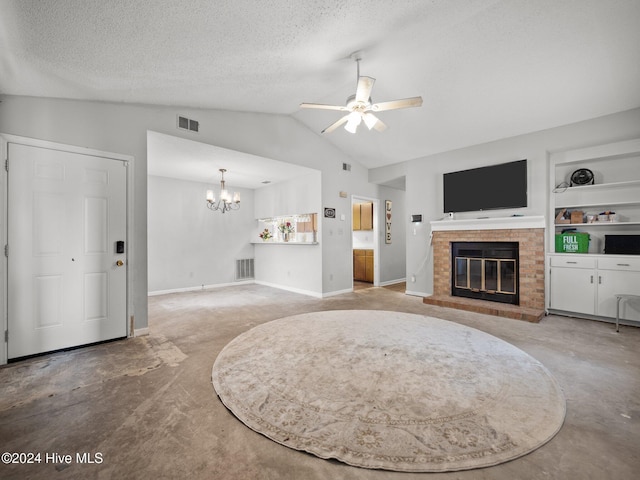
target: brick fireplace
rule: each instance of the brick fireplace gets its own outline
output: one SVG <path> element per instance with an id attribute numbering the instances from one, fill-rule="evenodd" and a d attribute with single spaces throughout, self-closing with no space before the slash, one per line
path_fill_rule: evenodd
<path id="1" fill-rule="evenodd" d="M 536 217 L 515 217 L 503 219 L 494 219 L 483 222 L 478 220 L 464 221 L 446 221 L 432 222 L 433 239 L 434 287 L 433 296 L 423 298 L 424 303 L 466 310 L 535 322 L 541 320 L 545 310 L 545 282 L 544 219 Z M 484 300 L 456 297 L 452 296 L 452 267 L 451 244 L 455 242 L 517 242 L 519 249 L 519 305 L 511 305 Z"/>

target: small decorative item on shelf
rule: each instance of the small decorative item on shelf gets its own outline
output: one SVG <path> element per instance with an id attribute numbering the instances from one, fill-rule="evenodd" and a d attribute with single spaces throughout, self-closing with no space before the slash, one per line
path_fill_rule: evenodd
<path id="1" fill-rule="evenodd" d="M 264 231 L 259 234 L 259 237 L 265 242 L 272 238 L 272 235 L 269 229 L 265 228 Z"/>
<path id="2" fill-rule="evenodd" d="M 291 234 L 295 231 L 294 227 L 291 222 L 287 221 L 288 222 L 281 223 L 278 227 L 279 231 L 283 234 L 283 241 L 288 242 Z"/>
<path id="3" fill-rule="evenodd" d="M 567 210 L 568 209 L 564 208 L 559 211 L 559 212 L 558 211 L 555 219 L 555 223 L 558 224 L 567 224 L 571 222 L 570 218 L 566 217 L 571 215 L 567 213 Z"/>
<path id="4" fill-rule="evenodd" d="M 598 216 L 598 221 L 601 222 L 615 222 L 617 219 L 615 212 L 609 211 L 604 211 L 606 212 L 601 212 Z"/>
<path id="5" fill-rule="evenodd" d="M 571 212 L 570 217 L 570 222 L 573 224 L 579 224 L 584 223 L 584 212 L 579 210 L 575 210 Z"/>

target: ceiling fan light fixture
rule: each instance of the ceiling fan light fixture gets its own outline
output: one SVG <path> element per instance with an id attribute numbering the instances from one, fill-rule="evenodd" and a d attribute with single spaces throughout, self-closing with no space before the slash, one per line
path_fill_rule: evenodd
<path id="1" fill-rule="evenodd" d="M 368 113 L 364 113 L 363 116 L 364 122 L 368 129 L 371 130 L 378 122 L 378 118 L 373 115 Z"/>
<path id="2" fill-rule="evenodd" d="M 371 93 L 376 78 L 360 75 L 359 63 L 361 59 L 360 52 L 354 52 L 350 57 L 356 61 L 357 67 L 357 78 L 356 93 L 348 97 L 345 106 L 311 103 L 301 103 L 299 108 L 307 108 L 331 110 L 336 110 L 348 113 L 321 131 L 322 134 L 330 133 L 346 123 L 344 127 L 348 132 L 355 134 L 363 118 L 368 130 L 374 129 L 379 132 L 386 130 L 388 126 L 371 112 L 378 112 L 422 106 L 422 97 L 414 97 L 372 104 Z"/>
<path id="3" fill-rule="evenodd" d="M 348 115 L 348 119 L 344 129 L 348 131 L 349 132 L 355 134 L 357 130 L 357 128 L 360 124 L 362 120 L 361 114 L 357 112 L 352 112 Z"/>

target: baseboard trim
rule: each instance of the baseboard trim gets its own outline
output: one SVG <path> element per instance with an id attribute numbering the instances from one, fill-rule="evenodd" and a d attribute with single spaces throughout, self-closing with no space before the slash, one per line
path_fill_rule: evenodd
<path id="1" fill-rule="evenodd" d="M 170 294 L 175 293 L 180 293 L 198 291 L 210 289 L 226 287 L 233 286 L 244 285 L 258 283 L 253 280 L 246 280 L 244 281 L 240 281 L 228 283 L 195 286 L 191 287 L 186 287 L 174 289 L 163 290 L 148 292 L 148 296 L 154 296 Z"/>
<path id="2" fill-rule="evenodd" d="M 134 329 L 134 333 L 133 336 L 135 337 L 146 336 L 150 334 L 150 330 L 149 327 L 142 327 L 144 328 Z"/>
<path id="3" fill-rule="evenodd" d="M 323 294 L 307 290 L 300 289 L 292 287 L 260 281 L 256 281 L 253 283 L 260 285 L 266 286 L 296 293 L 311 296 L 317 298 L 323 298 Z"/>
<path id="4" fill-rule="evenodd" d="M 331 292 L 323 293 L 322 298 L 326 298 L 344 294 L 347 293 L 351 293 L 353 292 L 353 288 L 349 288 L 351 289 L 348 289 L 336 291 Z"/>
<path id="5" fill-rule="evenodd" d="M 406 278 L 400 278 L 402 279 L 397 279 L 388 281 L 380 282 L 380 286 L 382 287 L 392 285 L 401 283 L 406 282 Z"/>
<path id="6" fill-rule="evenodd" d="M 404 290 L 406 295 L 424 297 L 428 297 L 432 295 L 432 294 L 421 292 L 417 292 L 408 290 Z"/>

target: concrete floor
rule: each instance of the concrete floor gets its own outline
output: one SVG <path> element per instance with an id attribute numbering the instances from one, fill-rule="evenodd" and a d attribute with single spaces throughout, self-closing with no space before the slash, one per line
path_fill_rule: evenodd
<path id="1" fill-rule="evenodd" d="M 149 298 L 151 335 L 35 358 L 0 368 L 0 452 L 40 453 L 40 464 L 0 466 L 1 479 L 110 479 L 289 479 L 293 480 L 358 479 L 386 480 L 549 479 L 635 479 L 640 477 L 640 328 L 623 327 L 618 335 L 611 324 L 553 316 L 535 324 L 424 305 L 421 300 L 389 288 L 371 288 L 325 299 L 318 299 L 257 285 L 246 285 L 205 291 L 161 296 Z M 553 440 L 530 454 L 505 464 L 483 469 L 441 474 L 412 474 L 362 469 L 326 460 L 281 446 L 244 426 L 219 402 L 211 383 L 211 367 L 218 353 L 232 338 L 256 325 L 285 316 L 307 312 L 338 309 L 373 309 L 411 312 L 446 319 L 483 330 L 519 347 L 542 362 L 558 380 L 568 401 L 565 425 Z M 73 456 L 68 461 L 53 454 Z"/>

